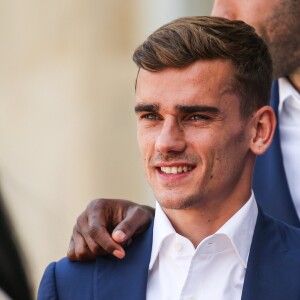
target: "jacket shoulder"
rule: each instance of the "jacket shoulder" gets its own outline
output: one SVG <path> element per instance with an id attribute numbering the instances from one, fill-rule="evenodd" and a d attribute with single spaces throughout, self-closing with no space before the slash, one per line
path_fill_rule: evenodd
<path id="1" fill-rule="evenodd" d="M 68 258 L 64 258 L 59 261 L 51 263 L 46 269 L 43 276 L 39 287 L 38 296 L 38 300 L 73 299 L 93 299 L 93 278 L 96 261 L 82 262 L 72 262 L 67 259 Z"/>
<path id="2" fill-rule="evenodd" d="M 280 239 L 281 242 L 286 251 L 299 252 L 300 252 L 300 228 L 294 226 L 273 218 L 269 216 L 269 218 L 274 225 L 274 231 L 279 235 Z M 299 262 L 300 260 L 300 254 L 299 256 Z"/>

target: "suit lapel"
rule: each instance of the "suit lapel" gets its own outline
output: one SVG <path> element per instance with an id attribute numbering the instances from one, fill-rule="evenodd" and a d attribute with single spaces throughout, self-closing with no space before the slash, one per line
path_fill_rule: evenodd
<path id="1" fill-rule="evenodd" d="M 94 279 L 94 291 L 95 299 L 108 300 L 117 300 L 121 299 L 140 300 L 146 299 L 146 290 L 147 286 L 148 270 L 152 247 L 152 237 L 153 223 L 144 234 L 135 238 L 132 244 L 126 251 L 126 257 L 121 260 L 111 256 L 104 258 L 98 258 Z"/>
<path id="2" fill-rule="evenodd" d="M 249 256 L 245 278 L 243 288 L 242 296 L 241 300 L 260 300 L 273 299 L 269 294 L 272 290 L 273 285 L 274 287 L 273 276 L 271 271 L 275 267 L 271 265 L 271 270 L 269 267 L 269 257 L 271 256 L 274 258 L 270 261 L 276 260 L 277 251 L 275 245 L 275 241 L 272 234 L 273 229 L 266 222 L 261 213 L 259 208 L 259 212 Z"/>
<path id="3" fill-rule="evenodd" d="M 283 164 L 282 151 L 281 153 L 279 126 L 276 126 L 273 142 L 268 150 L 264 155 L 257 157 L 255 167 L 254 174 L 253 187 L 256 199 L 263 209 L 266 212 L 274 217 L 286 222 L 295 226 L 300 227 L 300 222 L 293 203 L 289 189 Z M 275 111 L 278 120 L 278 110 L 279 98 L 278 81 L 273 83 L 272 92 L 271 105 Z"/>
<path id="4" fill-rule="evenodd" d="M 299 237 L 299 231 L 295 236 L 295 229 L 287 226 L 265 215 L 259 207 L 259 212 L 249 256 L 241 300 L 263 300 L 270 299 L 274 300 L 291 299 L 300 299 L 299 292 L 298 276 L 299 272 L 299 249 L 300 244 Z"/>

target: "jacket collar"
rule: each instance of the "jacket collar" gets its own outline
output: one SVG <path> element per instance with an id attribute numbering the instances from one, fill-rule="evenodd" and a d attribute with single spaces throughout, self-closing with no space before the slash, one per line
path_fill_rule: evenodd
<path id="1" fill-rule="evenodd" d="M 274 217 L 293 225 L 300 227 L 300 222 L 291 197 L 289 189 L 283 164 L 283 160 L 280 142 L 280 137 L 279 128 L 277 125 L 276 127 L 273 141 L 266 153 L 256 158 L 253 181 L 253 188 L 256 199 L 263 209 L 266 212 Z M 272 96 L 270 104 L 275 112 L 278 121 L 279 88 L 278 85 L 278 81 L 275 81 L 272 86 Z"/>
<path id="2" fill-rule="evenodd" d="M 259 206 L 258 216 L 251 247 L 244 283 L 242 296 L 241 300 L 263 300 L 270 299 L 274 300 L 291 299 L 300 299 L 300 294 L 299 284 L 295 281 L 294 277 L 298 277 L 300 261 L 297 257 L 300 257 L 300 230 L 275 220 L 263 213 Z"/>

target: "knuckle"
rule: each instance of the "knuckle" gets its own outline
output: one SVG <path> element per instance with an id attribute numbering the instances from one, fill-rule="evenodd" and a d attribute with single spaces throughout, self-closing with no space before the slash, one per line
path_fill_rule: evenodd
<path id="1" fill-rule="evenodd" d="M 67 255 L 68 257 L 73 259 L 74 257 L 75 259 L 76 254 L 75 253 L 75 249 L 73 248 L 69 248 L 67 252 Z"/>
<path id="2" fill-rule="evenodd" d="M 83 234 L 86 238 L 86 236 L 93 238 L 91 239 L 95 239 L 97 237 L 98 229 L 96 226 L 89 226 L 86 230 L 84 230 Z"/>
<path id="3" fill-rule="evenodd" d="M 127 234 L 133 231 L 134 229 L 134 227 L 132 223 L 132 219 L 131 221 L 124 220 L 122 223 L 122 225 L 120 226 L 122 230 L 123 231 L 127 233 Z"/>
<path id="4" fill-rule="evenodd" d="M 74 227 L 75 230 L 78 230 L 81 226 L 82 223 L 83 225 L 84 217 L 84 213 L 82 213 L 77 217 L 76 221 L 76 225 Z"/>
<path id="5" fill-rule="evenodd" d="M 106 205 L 107 200 L 106 199 L 98 198 L 100 199 L 95 199 L 90 202 L 87 207 L 87 210 L 90 211 L 99 210 L 103 209 Z"/>
<path id="6" fill-rule="evenodd" d="M 75 235 L 77 234 L 78 230 L 77 229 L 77 225 L 75 225 L 74 224 L 72 233 L 71 242 L 73 240 Z"/>
<path id="7" fill-rule="evenodd" d="M 99 254 L 103 253 L 102 252 L 102 248 L 97 244 L 92 244 L 91 246 L 90 244 L 90 248 L 89 246 L 91 252 L 96 255 Z"/>
<path id="8" fill-rule="evenodd" d="M 79 246 L 78 248 L 77 246 L 76 253 L 76 257 L 79 259 L 83 259 L 87 257 L 88 255 L 88 251 L 86 247 L 84 246 Z"/>
<path id="9" fill-rule="evenodd" d="M 137 215 L 142 216 L 146 214 L 146 213 L 143 207 L 139 206 L 135 208 L 136 212 L 136 214 L 139 214 Z"/>
<path id="10" fill-rule="evenodd" d="M 135 219 L 139 220 L 143 220 L 147 218 L 148 217 L 148 213 L 143 207 L 139 206 L 134 206 L 136 207 L 133 207 L 131 212 L 132 216 L 134 216 Z"/>

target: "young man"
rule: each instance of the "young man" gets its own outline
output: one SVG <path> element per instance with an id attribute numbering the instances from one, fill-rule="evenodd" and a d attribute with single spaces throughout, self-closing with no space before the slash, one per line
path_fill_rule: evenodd
<path id="1" fill-rule="evenodd" d="M 298 32 L 300 25 L 299 15 L 300 11 L 300 1 L 294 0 L 272 0 L 268 1 L 254 0 L 250 1 L 242 0 L 215 0 L 212 15 L 220 16 L 232 19 L 240 19 L 253 26 L 269 47 L 273 63 L 273 83 L 271 99 L 271 105 L 274 109 L 277 117 L 278 124 L 272 144 L 266 153 L 257 159 L 255 167 L 253 187 L 257 200 L 267 213 L 289 224 L 300 227 L 300 186 L 297 181 L 300 176 L 300 161 L 298 157 L 300 148 L 300 36 Z M 120 257 L 124 256 L 124 249 L 114 241 L 125 242 L 135 234 L 143 230 L 152 218 L 150 207 L 147 211 L 141 207 L 131 205 L 127 202 L 111 202 L 101 199 L 91 203 L 87 210 L 80 217 L 74 231 L 68 254 L 71 259 L 92 258 L 97 254 L 101 254 L 104 250 L 109 253 L 115 253 Z M 119 223 L 113 234 L 115 241 L 111 239 L 105 227 L 100 225 L 107 224 L 108 228 Z M 105 209 L 116 212 L 115 215 L 105 213 Z"/>
<path id="2" fill-rule="evenodd" d="M 271 143 L 276 124 L 274 112 L 268 104 L 272 70 L 270 57 L 266 46 L 251 27 L 242 22 L 210 17 L 191 17 L 176 20 L 158 29 L 135 51 L 133 59 L 139 68 L 136 87 L 136 102 L 135 109 L 137 117 L 138 139 L 146 176 L 157 200 L 157 209 L 153 224 L 129 246 L 124 260 L 119 260 L 112 256 L 99 258 L 91 262 L 70 262 L 66 259 L 48 266 L 41 283 L 38 299 L 198 299 L 265 299 L 298 299 L 300 295 L 298 280 L 300 269 L 300 231 L 265 215 L 262 209 L 258 207 L 251 189 L 253 171 L 256 155 L 262 155 Z"/>

